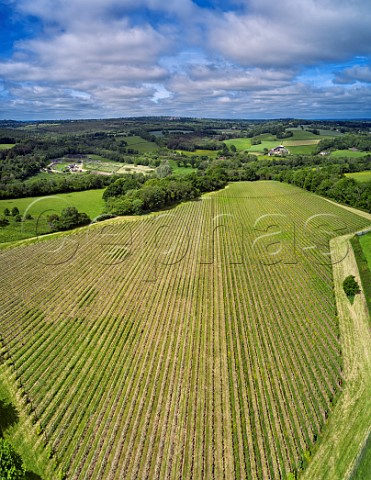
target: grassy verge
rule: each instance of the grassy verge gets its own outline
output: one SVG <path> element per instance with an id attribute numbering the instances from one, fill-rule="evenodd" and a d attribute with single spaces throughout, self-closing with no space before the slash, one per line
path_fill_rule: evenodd
<path id="1" fill-rule="evenodd" d="M 354 236 L 351 240 L 351 245 L 352 245 L 361 279 L 362 289 L 366 298 L 367 303 L 368 311 L 371 312 L 371 273 L 367 259 L 364 251 L 361 244 L 359 236 Z M 365 236 L 371 238 L 371 233 Z"/>
<path id="2" fill-rule="evenodd" d="M 371 412 L 369 406 L 369 400 L 371 396 L 371 358 L 370 353 L 371 338 L 366 300 L 363 294 L 357 295 L 352 306 L 342 290 L 342 282 L 347 275 L 355 275 L 357 281 L 360 281 L 355 255 L 349 243 L 350 235 L 331 240 L 332 252 L 340 252 L 347 248 L 349 252 L 342 261 L 333 265 L 334 286 L 338 313 L 344 363 L 344 379 L 346 383 L 343 391 L 323 433 L 322 437 L 314 456 L 304 473 L 303 478 L 310 480 L 332 480 L 347 479 L 353 471 L 356 459 L 369 434 L 371 419 Z"/>
<path id="3" fill-rule="evenodd" d="M 351 474 L 348 480 L 364 480 L 370 477 L 371 467 L 371 433 L 370 433 L 367 440 L 365 445 Z"/>
<path id="4" fill-rule="evenodd" d="M 10 441 L 15 449 L 21 456 L 26 469 L 26 479 L 33 480 L 50 480 L 58 478 L 55 460 L 50 459 L 48 448 L 45 444 L 44 438 L 42 434 L 38 435 L 36 423 L 35 426 L 31 420 L 31 416 L 27 414 L 24 399 L 21 395 L 20 391 L 16 388 L 11 380 L 12 376 L 8 365 L 4 362 L 0 367 L 0 410 L 1 416 L 0 420 L 1 428 L 4 438 Z"/>

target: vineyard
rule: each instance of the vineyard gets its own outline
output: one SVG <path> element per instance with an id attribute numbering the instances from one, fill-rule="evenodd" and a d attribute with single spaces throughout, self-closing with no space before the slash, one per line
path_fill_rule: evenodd
<path id="1" fill-rule="evenodd" d="M 137 219 L 92 226 L 81 233 L 0 252 L 0 266 L 2 274 L 0 328 L 2 351 L 26 408 L 58 471 L 64 471 L 68 479 L 241 479 L 285 479 L 307 465 L 345 383 L 340 334 L 333 287 L 332 262 L 340 262 L 348 255 L 346 248 L 330 255 L 328 240 L 369 226 L 369 221 L 294 186 L 273 182 L 242 182 L 169 211 Z"/>

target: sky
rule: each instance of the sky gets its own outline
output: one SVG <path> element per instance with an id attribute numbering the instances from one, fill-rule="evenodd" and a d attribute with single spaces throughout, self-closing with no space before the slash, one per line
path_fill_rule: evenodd
<path id="1" fill-rule="evenodd" d="M 13 0 L 0 0 L 0 119 L 33 120 L 128 117 L 135 116 L 166 116 L 257 119 L 264 118 L 371 118 L 371 0 Z"/>

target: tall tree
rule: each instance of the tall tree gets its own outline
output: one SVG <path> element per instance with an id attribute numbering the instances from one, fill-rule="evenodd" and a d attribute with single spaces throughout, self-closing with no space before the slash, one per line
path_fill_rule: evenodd
<path id="1" fill-rule="evenodd" d="M 25 480 L 25 472 L 22 460 L 20 456 L 16 452 L 10 443 L 6 440 L 0 438 L 0 478 L 6 480 Z"/>

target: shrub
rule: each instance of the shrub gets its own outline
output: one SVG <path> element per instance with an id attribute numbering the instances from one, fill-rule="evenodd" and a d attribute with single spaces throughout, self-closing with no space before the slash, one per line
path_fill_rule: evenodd
<path id="1" fill-rule="evenodd" d="M 351 299 L 357 294 L 360 293 L 360 288 L 358 284 L 353 275 L 349 275 L 351 276 L 346 277 L 344 281 L 343 282 L 343 288 L 346 295 Z"/>
<path id="2" fill-rule="evenodd" d="M 16 452 L 10 443 L 6 440 L 0 438 L 0 478 L 6 480 L 21 480 L 25 479 L 25 471 L 23 465 L 22 459 Z"/>

